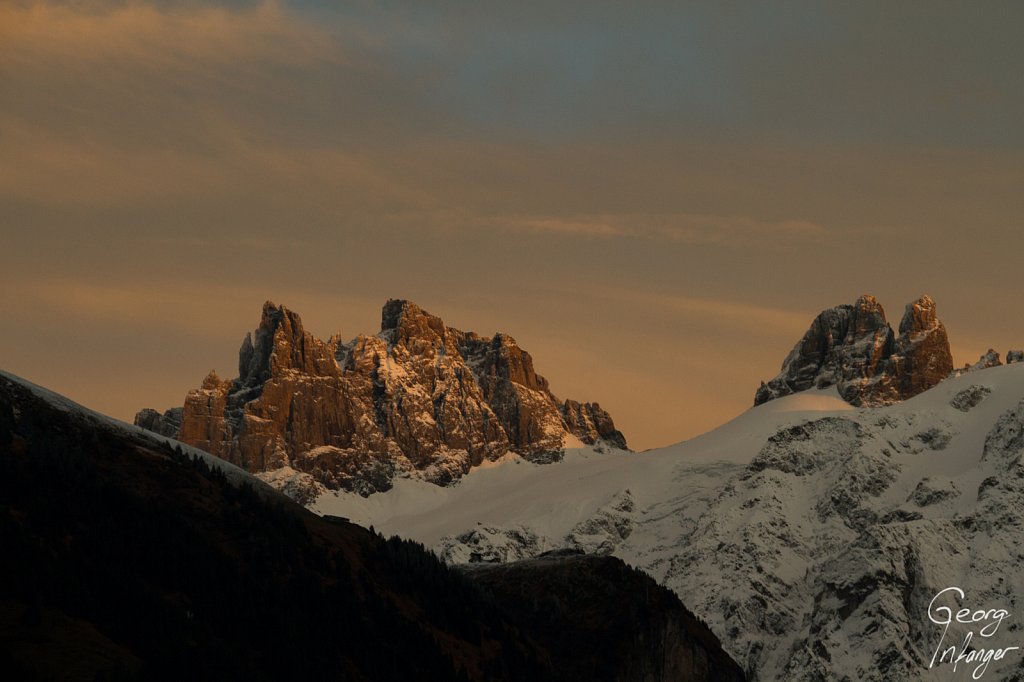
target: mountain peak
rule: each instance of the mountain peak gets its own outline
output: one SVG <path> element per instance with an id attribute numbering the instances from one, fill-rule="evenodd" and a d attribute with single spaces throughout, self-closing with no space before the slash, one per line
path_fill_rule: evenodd
<path id="1" fill-rule="evenodd" d="M 937 316 L 935 301 L 925 293 L 917 300 L 907 304 L 899 329 L 901 335 L 919 333 L 935 329 L 942 325 Z"/>
<path id="2" fill-rule="evenodd" d="M 283 305 L 279 305 L 268 299 L 263 305 L 261 319 L 259 327 L 274 331 L 283 324 L 288 324 L 301 330 L 302 325 L 300 316 Z"/>
<path id="3" fill-rule="evenodd" d="M 274 316 L 274 314 L 284 310 L 284 306 L 279 306 L 269 299 L 264 302 L 262 310 L 262 319 L 265 321 Z"/>
<path id="4" fill-rule="evenodd" d="M 864 293 L 860 295 L 854 305 L 859 310 L 867 312 L 879 312 L 884 318 L 884 311 L 873 295 Z"/>
<path id="5" fill-rule="evenodd" d="M 441 318 L 427 312 L 413 302 L 405 299 L 389 299 L 382 310 L 381 334 L 396 344 L 405 344 L 415 341 L 420 341 L 416 345 L 420 347 L 443 345 L 446 336 L 447 328 Z"/>
<path id="6" fill-rule="evenodd" d="M 225 382 L 220 378 L 215 369 L 211 369 L 210 371 L 204 379 L 201 385 L 203 390 L 215 390 L 221 387 Z"/>
<path id="7" fill-rule="evenodd" d="M 187 396 L 177 423 L 140 412 L 138 424 L 153 426 L 253 472 L 290 471 L 301 478 L 302 497 L 314 496 L 325 488 L 355 490 L 364 494 L 389 488 L 395 475 L 416 476 L 438 484 L 451 483 L 479 464 L 513 452 L 538 463 L 559 459 L 566 444 L 578 440 L 597 447 L 625 448 L 625 440 L 606 411 L 595 403 L 558 400 L 549 389 L 547 381 L 534 370 L 532 357 L 504 333 L 487 338 L 445 326 L 443 321 L 407 299 L 390 299 L 382 308 L 381 333 L 342 343 L 336 336 L 326 343 L 305 331 L 298 314 L 269 300 L 263 306 L 259 327 L 244 338 L 239 351 L 239 378 L 228 382 L 212 375 Z M 286 487 L 294 482 L 285 474 L 272 475 Z"/>
<path id="8" fill-rule="evenodd" d="M 389 299 L 384 305 L 382 309 L 382 315 L 381 332 L 398 328 L 403 317 L 417 317 L 425 312 L 415 303 L 406 299 Z"/>
<path id="9" fill-rule="evenodd" d="M 300 315 L 286 307 L 267 300 L 263 305 L 260 323 L 254 333 L 246 335 L 239 350 L 239 382 L 250 387 L 257 386 L 272 376 L 288 370 L 296 370 L 318 375 L 334 373 L 333 363 L 328 361 L 331 354 L 326 344 L 306 333 Z"/>
<path id="10" fill-rule="evenodd" d="M 872 295 L 863 294 L 852 306 L 839 306 L 822 311 L 784 361 L 779 375 L 759 387 L 755 396 L 755 405 L 782 396 L 812 388 L 823 388 L 835 385 L 843 398 L 855 406 L 896 403 L 917 394 L 944 380 L 952 370 L 952 358 L 945 328 L 937 317 L 935 301 L 927 294 L 908 304 L 900 324 L 898 338 L 887 321 L 883 308 Z"/>

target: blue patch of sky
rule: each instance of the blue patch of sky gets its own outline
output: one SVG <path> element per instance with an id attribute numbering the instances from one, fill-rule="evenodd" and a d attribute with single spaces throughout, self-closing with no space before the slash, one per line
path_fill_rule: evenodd
<path id="1" fill-rule="evenodd" d="M 582 15 L 551 22 L 512 20 L 479 15 L 466 19 L 435 8 L 385 12 L 357 3 L 337 13 L 340 21 L 357 23 L 384 39 L 373 48 L 391 67 L 409 73 L 420 73 L 431 82 L 432 104 L 452 110 L 470 130 L 495 134 L 528 135 L 541 138 L 562 137 L 598 126 L 628 124 L 675 117 L 720 122 L 738 109 L 737 92 L 714 54 L 703 45 L 698 20 L 682 15 Z"/>
<path id="2" fill-rule="evenodd" d="M 989 18 L 977 19 L 950 50 L 964 53 L 963 61 L 935 51 L 931 70 L 926 52 L 937 50 L 942 36 L 958 34 L 956 17 L 889 9 L 884 5 L 863 8 L 816 3 L 697 3 L 630 8 L 622 4 L 581 6 L 578 12 L 559 4 L 548 15 L 544 6 L 505 4 L 388 3 L 293 0 L 290 6 L 326 25 L 363 29 L 376 40 L 357 46 L 383 66 L 427 85 L 415 94 L 432 107 L 449 111 L 456 129 L 489 135 L 555 139 L 599 133 L 628 134 L 631 128 L 648 133 L 690 136 L 728 134 L 789 140 L 962 145 L 1020 142 L 1023 129 L 1016 123 L 1023 97 L 1010 88 L 1021 83 L 1021 50 L 1007 46 L 1008 31 Z M 921 73 L 910 69 L 919 46 Z"/>

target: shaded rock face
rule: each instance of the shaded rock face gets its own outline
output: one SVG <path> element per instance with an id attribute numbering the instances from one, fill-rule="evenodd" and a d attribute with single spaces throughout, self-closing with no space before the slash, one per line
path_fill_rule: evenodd
<path id="1" fill-rule="evenodd" d="M 441 319 L 404 300 L 391 300 L 383 307 L 381 333 L 344 342 L 336 336 L 324 342 L 305 331 L 298 314 L 267 301 L 259 327 L 244 340 L 239 351 L 239 378 L 225 381 L 211 371 L 200 387 L 188 393 L 183 408 L 160 415 L 147 409 L 136 415 L 137 424 L 210 452 L 255 473 L 287 468 L 309 474 L 326 488 L 352 490 L 364 495 L 389 489 L 394 475 L 413 474 L 440 485 L 450 483 L 484 461 L 492 461 L 511 451 L 534 461 L 556 460 L 571 437 L 590 445 L 626 448 L 625 440 L 608 414 L 595 403 L 556 400 L 544 378 L 535 372 L 531 356 L 504 333 L 487 338 L 445 326 Z"/>
<path id="2" fill-rule="evenodd" d="M 560 409 L 572 433 L 598 434 L 600 440 L 615 448 L 626 449 L 627 445 L 623 434 L 616 429 L 609 414 L 596 403 L 585 403 L 581 404 L 572 400 L 565 400 Z"/>
<path id="3" fill-rule="evenodd" d="M 760 386 L 755 396 L 755 405 L 786 395 L 812 388 L 824 388 L 835 385 L 842 397 L 853 405 L 864 406 L 887 404 L 900 401 L 921 393 L 946 378 L 952 370 L 952 359 L 945 327 L 937 317 L 935 302 L 927 295 L 907 305 L 897 335 L 887 321 L 882 307 L 873 296 L 863 295 L 852 305 L 843 305 L 823 311 L 787 357 L 778 376 Z"/>
<path id="4" fill-rule="evenodd" d="M 164 436 L 175 437 L 180 431 L 183 409 L 179 407 L 169 409 L 162 414 L 155 410 L 146 408 L 136 414 L 135 421 L 136 425 Z"/>

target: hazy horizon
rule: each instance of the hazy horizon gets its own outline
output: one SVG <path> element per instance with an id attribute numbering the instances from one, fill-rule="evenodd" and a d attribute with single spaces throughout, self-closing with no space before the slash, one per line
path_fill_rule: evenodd
<path id="1" fill-rule="evenodd" d="M 406 297 L 461 330 L 509 333 L 530 353 L 556 395 L 601 403 L 636 450 L 677 442 L 715 427 L 750 407 L 759 381 L 771 378 L 818 311 L 871 293 L 896 326 L 907 302 L 929 293 L 948 331 L 957 367 L 989 349 L 1024 348 L 1021 255 L 1024 251 L 1024 47 L 1018 37 L 1024 6 L 790 3 L 775 6 L 690 3 L 416 3 L 49 1 L 21 0 L 0 10 L 0 367 L 128 421 L 138 408 L 176 406 L 210 369 L 235 377 L 238 346 L 268 298 L 296 310 L 316 337 L 377 332 L 385 300 Z"/>

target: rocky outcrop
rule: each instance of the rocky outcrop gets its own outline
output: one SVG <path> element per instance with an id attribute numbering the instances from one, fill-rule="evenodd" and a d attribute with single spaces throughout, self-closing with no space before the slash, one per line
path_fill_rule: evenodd
<path id="1" fill-rule="evenodd" d="M 563 541 L 563 547 L 583 553 L 604 556 L 612 554 L 632 533 L 637 519 L 636 506 L 630 491 L 626 489 L 615 495 L 607 504 L 600 508 L 590 517 L 575 525 Z"/>
<path id="2" fill-rule="evenodd" d="M 961 368 L 953 371 L 950 376 L 961 376 L 967 373 L 1004 365 L 999 352 L 990 348 L 980 356 L 978 361 L 973 364 L 967 363 Z M 1005 364 L 1009 365 L 1024 361 L 1024 351 L 1016 350 L 1009 350 L 1006 354 L 1006 360 Z"/>
<path id="3" fill-rule="evenodd" d="M 616 429 L 610 415 L 596 403 L 581 403 L 571 400 L 566 400 L 560 408 L 563 417 L 573 433 L 584 433 L 598 441 L 620 449 L 626 449 L 627 445 L 623 434 Z"/>
<path id="4" fill-rule="evenodd" d="M 934 477 L 926 477 L 918 483 L 908 500 L 920 507 L 932 505 L 959 496 L 961 492 L 954 481 L 948 478 Z"/>
<path id="5" fill-rule="evenodd" d="M 882 307 L 873 296 L 863 295 L 852 305 L 843 305 L 821 312 L 784 362 L 780 374 L 767 383 L 762 383 L 755 395 L 755 406 L 775 398 L 812 388 L 824 388 L 835 385 L 843 398 L 854 405 L 864 406 L 894 403 L 921 393 L 947 377 L 952 370 L 952 359 L 945 327 L 937 317 L 935 302 L 927 295 L 907 305 L 897 336 L 887 321 Z"/>
<path id="6" fill-rule="evenodd" d="M 162 414 L 155 410 L 148 408 L 142 410 L 135 416 L 135 424 L 153 432 L 169 437 L 176 437 L 181 428 L 183 408 L 178 407 L 169 409 Z"/>
<path id="7" fill-rule="evenodd" d="M 535 557 L 547 549 L 547 543 L 533 530 L 521 526 L 499 527 L 481 524 L 475 528 L 460 534 L 456 537 L 444 537 L 437 555 L 448 564 L 483 563 L 502 563 Z"/>
<path id="8" fill-rule="evenodd" d="M 596 404 L 557 400 L 534 367 L 531 356 L 503 333 L 489 338 L 447 327 L 441 319 L 404 300 L 391 300 L 383 307 L 381 332 L 344 342 L 336 336 L 324 342 L 305 331 L 297 313 L 267 301 L 257 330 L 246 336 L 239 351 L 239 378 L 225 381 L 212 371 L 198 388 L 189 393 L 182 408 L 161 415 L 145 409 L 136 416 L 136 424 L 175 438 L 257 473 L 286 468 L 309 475 L 325 488 L 352 490 L 365 495 L 390 488 L 394 475 L 409 474 L 447 485 L 481 463 L 514 452 L 539 463 L 560 458 L 563 447 L 575 440 L 600 447 L 626 448 L 626 442 L 609 415 Z M 295 480 L 293 475 L 270 480 Z"/>
<path id="9" fill-rule="evenodd" d="M 999 353 L 993 349 L 989 348 L 985 353 L 980 356 L 979 360 L 968 368 L 969 371 L 975 371 L 1003 365 Z"/>
<path id="10" fill-rule="evenodd" d="M 951 406 L 963 412 L 968 412 L 982 402 L 987 396 L 991 394 L 991 389 L 987 387 L 979 385 L 972 385 L 956 393 L 950 401 Z"/>

